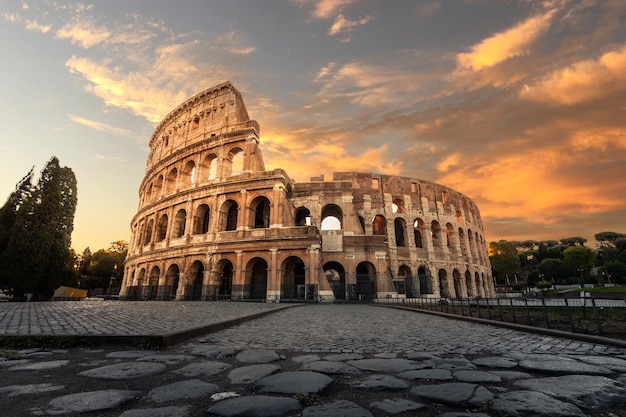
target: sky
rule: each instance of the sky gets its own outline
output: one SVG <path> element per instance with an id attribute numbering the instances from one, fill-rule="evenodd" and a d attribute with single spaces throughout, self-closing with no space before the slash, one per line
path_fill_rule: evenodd
<path id="1" fill-rule="evenodd" d="M 33 165 L 38 173 L 53 155 L 75 172 L 78 183 L 78 201 L 71 246 L 77 251 L 107 249 L 113 241 L 130 240 L 130 222 L 138 207 L 138 190 L 145 171 L 149 140 L 158 122 L 187 97 L 228 80 L 241 92 L 250 117 L 261 124 L 261 145 L 267 169 L 282 168 L 298 183 L 323 173 L 328 180 L 334 171 L 357 171 L 406 176 L 441 183 L 473 198 L 481 212 L 486 240 L 542 240 L 581 236 L 594 243 L 593 234 L 605 231 L 626 232 L 626 1 L 618 0 L 177 0 L 26 1 L 2 0 L 0 11 L 0 196 L 2 204 Z"/>

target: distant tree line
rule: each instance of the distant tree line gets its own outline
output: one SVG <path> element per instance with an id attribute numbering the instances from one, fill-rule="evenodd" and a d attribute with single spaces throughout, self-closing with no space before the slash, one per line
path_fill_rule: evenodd
<path id="1" fill-rule="evenodd" d="M 593 283 L 626 284 L 626 234 L 614 232 L 601 232 L 594 236 L 599 246 L 595 249 L 585 246 L 586 239 L 579 237 L 540 241 L 531 240 L 521 241 L 502 241 L 489 243 L 489 257 L 497 284 L 521 287 L 526 286 L 548 286 L 554 284 L 588 284 Z"/>

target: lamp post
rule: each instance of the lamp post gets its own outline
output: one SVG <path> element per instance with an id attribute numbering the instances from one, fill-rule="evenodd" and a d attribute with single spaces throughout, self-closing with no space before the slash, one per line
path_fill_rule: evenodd
<path id="1" fill-rule="evenodd" d="M 108 287 L 107 292 L 107 296 L 109 296 L 110 298 L 111 293 L 110 293 L 112 281 L 113 281 L 117 278 L 115 276 L 117 273 L 117 264 L 114 264 L 114 273 L 110 278 Z"/>

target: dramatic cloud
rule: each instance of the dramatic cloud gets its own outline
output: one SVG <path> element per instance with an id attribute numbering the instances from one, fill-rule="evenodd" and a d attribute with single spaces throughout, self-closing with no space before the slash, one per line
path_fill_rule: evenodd
<path id="1" fill-rule="evenodd" d="M 369 22 L 373 19 L 370 15 L 356 20 L 350 20 L 346 18 L 343 14 L 339 14 L 336 18 L 334 23 L 329 29 L 328 34 L 331 36 L 342 34 L 349 34 L 354 29 L 359 26 L 363 26 Z M 343 39 L 347 42 L 351 41 L 349 36 Z"/>
<path id="2" fill-rule="evenodd" d="M 56 33 L 57 38 L 62 39 L 69 39 L 72 43 L 77 44 L 86 49 L 103 42 L 111 36 L 111 32 L 105 27 L 95 25 L 93 21 L 83 18 L 81 20 L 67 24 L 58 30 Z"/>
<path id="3" fill-rule="evenodd" d="M 339 10 L 344 6 L 351 4 L 356 2 L 356 0 L 292 0 L 298 4 L 313 4 L 312 16 L 317 19 L 326 19 L 330 18 Z"/>
<path id="4" fill-rule="evenodd" d="M 51 28 L 51 25 L 44 25 L 40 24 L 36 21 L 27 20 L 26 27 L 27 30 L 36 31 L 46 34 Z"/>

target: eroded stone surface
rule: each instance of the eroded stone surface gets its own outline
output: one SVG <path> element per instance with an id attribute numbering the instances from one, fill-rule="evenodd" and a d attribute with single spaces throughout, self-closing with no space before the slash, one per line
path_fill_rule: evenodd
<path id="1" fill-rule="evenodd" d="M 56 398 L 49 402 L 48 414 L 56 415 L 70 413 L 81 413 L 114 408 L 136 397 L 140 393 L 136 391 L 111 389 L 105 390 L 85 392 L 71 394 Z"/>
<path id="2" fill-rule="evenodd" d="M 203 376 L 215 375 L 220 373 L 232 367 L 230 364 L 220 362 L 212 361 L 205 361 L 201 362 L 197 362 L 191 363 L 173 372 L 177 373 L 191 377 L 200 376 L 205 375 Z"/>
<path id="3" fill-rule="evenodd" d="M 42 383 L 40 384 L 34 384 L 16 385 L 0 387 L 0 397 L 6 395 L 10 397 L 14 397 L 20 395 L 32 394 L 39 393 L 57 391 L 67 388 L 63 385 L 54 385 L 51 383 Z"/>
<path id="4" fill-rule="evenodd" d="M 513 359 L 499 356 L 491 356 L 489 357 L 485 357 L 477 358 L 471 361 L 475 365 L 488 367 L 493 368 L 510 368 L 514 367 L 518 365 L 517 361 Z"/>
<path id="5" fill-rule="evenodd" d="M 453 379 L 452 375 L 450 371 L 446 369 L 423 369 L 419 370 L 415 370 L 403 372 L 398 374 L 398 376 L 404 379 L 411 380 L 421 379 L 422 380 L 451 380 Z"/>
<path id="6" fill-rule="evenodd" d="M 125 380 L 134 379 L 156 374 L 165 370 L 167 365 L 161 363 L 141 362 L 122 362 L 87 370 L 79 373 L 78 375 L 96 378 L 118 380 Z"/>
<path id="7" fill-rule="evenodd" d="M 24 363 L 13 366 L 8 369 L 10 372 L 17 371 L 35 371 L 50 370 L 66 366 L 70 362 L 67 360 L 57 360 L 55 361 L 34 362 L 28 363 Z"/>
<path id="8" fill-rule="evenodd" d="M 377 408 L 391 414 L 396 414 L 403 413 L 420 409 L 426 408 L 426 406 L 422 404 L 406 399 L 399 398 L 395 398 L 391 399 L 386 399 L 379 401 L 374 402 L 369 405 L 372 408 Z"/>
<path id="9" fill-rule="evenodd" d="M 303 410 L 302 417 L 336 417 L 340 416 L 345 417 L 372 417 L 372 414 L 367 410 L 352 402 L 344 400 L 341 400 L 326 404 L 308 407 Z"/>
<path id="10" fill-rule="evenodd" d="M 321 361 L 309 362 L 303 365 L 300 369 L 318 372 L 326 374 L 357 374 L 361 371 L 355 367 L 343 362 L 339 362 L 329 361 Z"/>
<path id="11" fill-rule="evenodd" d="M 298 400 L 292 398 L 265 396 L 245 396 L 241 397 L 232 398 L 221 401 L 209 408 L 208 412 L 219 416 L 228 417 L 265 417 L 280 416 L 289 412 L 297 410 L 301 407 Z"/>
<path id="12" fill-rule="evenodd" d="M 122 413 L 119 417 L 185 417 L 189 415 L 189 406 L 168 406 L 166 407 L 162 407 L 139 409 L 128 410 Z"/>
<path id="13" fill-rule="evenodd" d="M 326 375 L 320 373 L 308 371 L 299 371 L 297 372 L 284 372 L 268 376 L 261 379 L 256 382 L 255 387 L 261 393 L 276 393 L 287 394 L 310 393 L 319 393 L 324 389 L 332 382 L 332 378 Z"/>
<path id="14" fill-rule="evenodd" d="M 577 406 L 561 401 L 542 393 L 533 391 L 511 391 L 497 396 L 492 403 L 492 409 L 501 415 L 515 417 L 529 416 L 556 417 L 584 417 L 585 415 Z"/>
<path id="15" fill-rule="evenodd" d="M 453 377 L 458 381 L 462 382 L 481 383 L 494 383 L 501 382 L 501 377 L 491 373 L 479 371 L 465 370 L 460 370 L 453 373 Z"/>
<path id="16" fill-rule="evenodd" d="M 245 384 L 252 383 L 258 380 L 281 370 L 280 366 L 272 364 L 255 364 L 257 365 L 252 365 L 240 367 L 233 370 L 228 374 L 231 383 L 236 384 Z"/>
<path id="17" fill-rule="evenodd" d="M 243 351 L 236 355 L 236 359 L 241 362 L 246 363 L 267 363 L 279 360 L 280 358 L 278 354 L 274 350 L 266 349 L 251 349 Z"/>
<path id="18" fill-rule="evenodd" d="M 160 403 L 200 397 L 209 394 L 211 394 L 219 390 L 218 386 L 214 384 L 205 382 L 197 379 L 191 379 L 177 382 L 170 384 L 154 388 L 149 392 L 148 396 L 152 401 Z"/>
<path id="19" fill-rule="evenodd" d="M 393 376 L 385 375 L 371 375 L 367 377 L 354 382 L 350 383 L 351 386 L 357 388 L 373 390 L 400 390 L 409 387 L 409 383 L 404 380 L 397 378 Z"/>
<path id="20" fill-rule="evenodd" d="M 399 372 L 418 369 L 424 366 L 407 359 L 397 359 L 371 358 L 373 359 L 352 360 L 347 362 L 348 364 L 360 369 L 369 371 L 380 372 Z"/>

